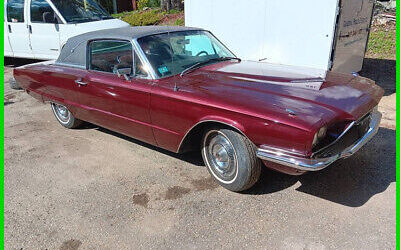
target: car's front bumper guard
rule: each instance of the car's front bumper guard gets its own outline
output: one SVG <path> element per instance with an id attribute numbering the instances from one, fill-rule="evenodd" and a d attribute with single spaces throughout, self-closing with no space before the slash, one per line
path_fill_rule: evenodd
<path id="1" fill-rule="evenodd" d="M 268 161 L 280 164 L 285 166 L 304 171 L 317 171 L 322 169 L 328 166 L 339 159 L 343 158 L 347 158 L 355 153 L 363 146 L 378 132 L 379 126 L 382 116 L 380 112 L 376 111 L 371 114 L 371 120 L 368 131 L 364 135 L 364 136 L 352 145 L 348 147 L 341 152 L 335 155 L 325 158 L 305 158 L 294 156 L 274 150 L 263 149 L 259 148 L 257 151 L 257 156 L 262 160 Z"/>

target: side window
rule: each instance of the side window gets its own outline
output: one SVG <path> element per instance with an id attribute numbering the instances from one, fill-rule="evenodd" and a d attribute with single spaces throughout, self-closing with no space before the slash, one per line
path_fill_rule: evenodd
<path id="1" fill-rule="evenodd" d="M 7 18 L 8 22 L 18 23 L 20 22 L 24 22 L 24 0 L 8 0 L 7 5 Z"/>
<path id="2" fill-rule="evenodd" d="M 113 73 L 116 74 L 118 69 L 130 69 L 133 73 L 133 62 L 132 58 L 133 52 L 131 43 L 127 41 L 104 40 L 102 41 L 92 41 L 89 45 L 89 69 L 94 70 Z"/>
<path id="3" fill-rule="evenodd" d="M 31 20 L 32 22 L 47 23 L 55 23 L 55 14 L 53 10 L 46 0 L 32 0 L 30 8 L 31 8 Z"/>

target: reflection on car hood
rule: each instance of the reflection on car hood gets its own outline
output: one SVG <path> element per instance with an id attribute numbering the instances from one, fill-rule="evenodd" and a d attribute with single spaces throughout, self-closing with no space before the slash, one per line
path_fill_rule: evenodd
<path id="1" fill-rule="evenodd" d="M 383 90 L 369 79 L 315 69 L 243 61 L 239 63 L 230 62 L 220 63 L 204 67 L 189 75 L 192 91 L 203 94 L 207 93 L 207 98 L 214 100 L 222 105 L 228 104 L 233 107 L 237 107 L 244 112 L 249 112 L 270 120 L 279 120 L 283 122 L 293 122 L 298 126 L 305 128 L 312 126 L 318 126 L 340 116 L 342 119 L 355 120 L 361 117 L 377 105 L 383 94 Z M 296 116 L 281 119 L 288 115 L 288 110 L 293 111 Z"/>

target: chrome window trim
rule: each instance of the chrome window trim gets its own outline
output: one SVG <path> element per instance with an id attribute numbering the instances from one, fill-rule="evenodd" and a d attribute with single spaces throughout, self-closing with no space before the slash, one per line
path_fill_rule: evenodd
<path id="1" fill-rule="evenodd" d="M 144 66 L 145 65 L 147 67 L 150 72 L 148 72 L 151 77 L 151 79 L 156 80 L 154 79 L 159 79 L 153 68 L 147 58 L 140 46 L 137 40 L 138 39 L 133 39 L 132 42 L 132 44 L 136 51 L 138 56 L 141 60 Z"/>
<path id="2" fill-rule="evenodd" d="M 87 42 L 86 49 L 87 56 L 86 57 L 86 64 L 85 69 L 91 72 L 96 72 L 108 74 L 115 76 L 116 76 L 116 74 L 111 72 L 95 70 L 94 69 L 90 69 L 91 60 L 90 45 L 92 42 L 101 41 L 117 41 L 129 43 L 131 44 L 132 54 L 132 69 L 134 69 L 135 63 L 135 54 L 136 52 L 143 65 L 143 60 L 141 59 L 134 43 L 132 40 L 118 39 L 111 39 L 107 38 L 103 39 L 99 39 L 88 40 Z M 151 74 L 149 74 L 149 77 L 137 77 L 133 76 L 134 72 L 132 72 L 132 79 L 143 79 L 152 80 Z"/>
<path id="3" fill-rule="evenodd" d="M 115 75 L 114 73 L 105 71 L 94 70 L 90 68 L 92 56 L 91 58 L 91 52 L 90 47 L 91 43 L 96 42 L 123 42 L 130 43 L 132 47 L 132 45 L 131 41 L 122 39 L 115 39 L 103 38 L 105 39 L 98 38 L 100 39 L 95 39 L 87 40 L 86 49 L 86 69 L 92 71 L 102 72 L 106 73 L 110 73 L 114 75 Z M 133 46 L 132 49 L 132 56 L 134 56 L 133 51 Z M 134 64 L 132 62 L 132 68 Z"/>
<path id="4" fill-rule="evenodd" d="M 80 69 L 84 69 L 86 70 L 87 68 L 85 66 L 73 64 L 63 63 L 59 62 L 55 62 L 54 65 L 62 66 L 67 67 L 77 68 Z"/>

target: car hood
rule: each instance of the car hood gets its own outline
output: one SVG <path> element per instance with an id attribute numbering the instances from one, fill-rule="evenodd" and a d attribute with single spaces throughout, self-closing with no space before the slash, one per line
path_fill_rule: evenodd
<path id="1" fill-rule="evenodd" d="M 278 123 L 283 123 L 309 130 L 339 120 L 357 120 L 374 108 L 379 103 L 384 91 L 372 81 L 366 78 L 314 69 L 255 62 L 243 61 L 239 63 L 227 62 L 206 66 L 184 76 L 188 84 L 188 88 L 199 95 L 206 95 L 207 100 L 212 104 L 269 120 Z"/>
<path id="2" fill-rule="evenodd" d="M 116 28 L 122 27 L 129 26 L 129 24 L 119 19 L 106 19 L 108 20 L 103 20 L 88 22 L 73 24 L 74 25 L 79 29 L 83 29 L 87 31 L 93 31 L 101 29 L 105 29 Z"/>

